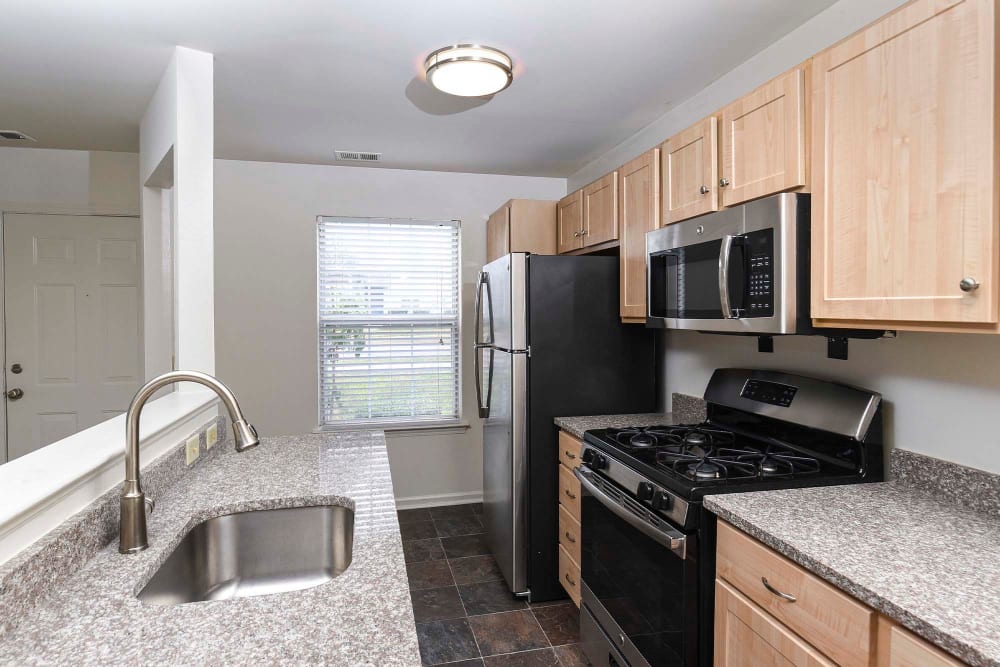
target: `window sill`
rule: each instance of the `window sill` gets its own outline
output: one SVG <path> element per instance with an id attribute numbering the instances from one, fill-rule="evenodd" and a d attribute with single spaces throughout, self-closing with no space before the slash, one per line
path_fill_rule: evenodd
<path id="1" fill-rule="evenodd" d="M 314 433 L 331 433 L 349 431 L 381 431 L 388 435 L 396 437 L 412 437 L 426 435 L 439 435 L 465 433 L 470 427 L 470 423 L 462 421 L 449 421 L 445 422 L 424 422 L 377 424 L 348 424 L 333 426 L 324 426 L 314 429 Z"/>

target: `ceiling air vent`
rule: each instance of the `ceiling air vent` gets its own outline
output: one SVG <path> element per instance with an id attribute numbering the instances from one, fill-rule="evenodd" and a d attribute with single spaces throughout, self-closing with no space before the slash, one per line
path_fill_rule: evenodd
<path id="1" fill-rule="evenodd" d="M 371 162 L 380 161 L 382 158 L 382 153 L 374 152 L 348 151 L 339 150 L 335 150 L 336 160 L 360 161 L 365 162 Z"/>
<path id="2" fill-rule="evenodd" d="M 30 136 L 22 132 L 14 130 L 0 130 L 0 139 L 16 141 L 27 141 L 36 142 L 37 140 Z"/>

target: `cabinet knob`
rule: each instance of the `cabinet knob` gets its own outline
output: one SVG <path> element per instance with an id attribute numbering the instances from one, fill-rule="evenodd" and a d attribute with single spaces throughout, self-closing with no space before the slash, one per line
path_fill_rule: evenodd
<path id="1" fill-rule="evenodd" d="M 967 292 L 972 292 L 976 290 L 980 287 L 980 283 L 972 277 L 966 277 L 960 281 L 959 286 L 962 291 Z"/>
<path id="2" fill-rule="evenodd" d="M 710 192 L 710 188 L 706 185 L 702 185 L 699 190 L 700 194 L 704 195 L 709 193 Z"/>
<path id="3" fill-rule="evenodd" d="M 581 233 L 580 231 L 576 231 L 574 234 L 574 237 L 580 237 Z"/>
<path id="4" fill-rule="evenodd" d="M 719 185 L 722 187 L 726 187 L 730 184 L 729 180 L 725 178 L 721 178 L 719 181 Z"/>

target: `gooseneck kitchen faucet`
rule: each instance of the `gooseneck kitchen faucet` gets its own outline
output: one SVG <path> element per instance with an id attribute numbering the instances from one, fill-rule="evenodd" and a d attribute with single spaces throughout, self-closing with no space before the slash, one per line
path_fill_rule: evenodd
<path id="1" fill-rule="evenodd" d="M 145 498 L 140 482 L 139 441 L 139 425 L 142 408 L 152 395 L 160 389 L 173 383 L 182 382 L 194 382 L 212 389 L 226 406 L 232 421 L 236 452 L 242 452 L 259 445 L 259 440 L 256 431 L 246 420 L 232 391 L 217 379 L 207 374 L 195 371 L 173 371 L 161 375 L 150 381 L 137 392 L 129 406 L 126 418 L 126 473 L 123 493 L 120 500 L 120 529 L 119 552 L 124 554 L 142 551 L 148 547 L 146 515 L 146 505 L 153 506 L 153 502 Z"/>

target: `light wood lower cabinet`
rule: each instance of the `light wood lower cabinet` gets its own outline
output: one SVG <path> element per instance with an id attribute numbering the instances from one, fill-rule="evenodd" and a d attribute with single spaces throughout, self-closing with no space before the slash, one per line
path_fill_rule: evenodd
<path id="1" fill-rule="evenodd" d="M 883 329 L 998 332 L 1000 244 L 997 221 L 1000 214 L 1000 139 L 997 135 L 997 3 L 993 0 L 915 0 L 813 58 L 812 115 L 812 290 L 811 313 L 817 325 Z"/>
<path id="2" fill-rule="evenodd" d="M 578 564 L 573 561 L 564 547 L 560 544 L 559 549 L 559 570 L 560 582 L 576 606 L 579 607 L 581 603 L 580 576 L 580 568 Z"/>
<path id="3" fill-rule="evenodd" d="M 660 149 L 652 149 L 618 169 L 619 176 L 620 254 L 620 315 L 623 321 L 644 323 L 646 312 L 646 259 L 645 234 L 660 227 Z"/>
<path id="4" fill-rule="evenodd" d="M 581 524 L 581 485 L 571 470 L 579 464 L 582 442 L 568 432 L 560 430 L 558 438 L 558 486 L 557 491 L 559 503 L 558 510 L 558 524 L 559 572 L 560 582 L 576 605 L 580 605 L 580 594 Z"/>
<path id="5" fill-rule="evenodd" d="M 557 202 L 536 200 L 510 200 L 489 217 L 487 224 L 487 263 L 511 252 L 529 252 L 539 254 L 556 254 L 556 208 Z"/>
<path id="6" fill-rule="evenodd" d="M 724 581 L 717 578 L 715 589 L 715 613 L 714 664 L 718 667 L 746 667 L 767 665 L 797 667 L 835 667 L 835 664 Z"/>
<path id="7" fill-rule="evenodd" d="M 879 641 L 877 667 L 962 667 L 962 663 L 917 637 L 894 622 L 882 616 L 879 620 Z"/>
<path id="8" fill-rule="evenodd" d="M 581 491 L 579 482 L 570 469 L 565 466 L 560 464 L 559 469 L 559 502 L 578 522 L 581 517 L 581 502 L 580 495 Z"/>
<path id="9" fill-rule="evenodd" d="M 961 667 L 962 663 L 798 565 L 725 522 L 719 521 L 718 528 L 715 616 L 715 667 L 768 665 L 801 666 L 839 665 L 854 667 Z"/>

